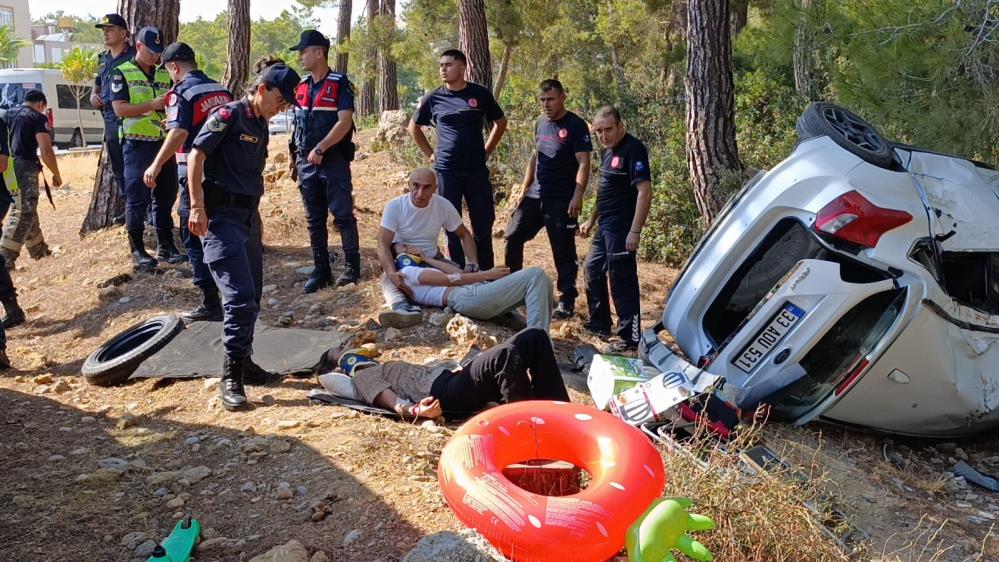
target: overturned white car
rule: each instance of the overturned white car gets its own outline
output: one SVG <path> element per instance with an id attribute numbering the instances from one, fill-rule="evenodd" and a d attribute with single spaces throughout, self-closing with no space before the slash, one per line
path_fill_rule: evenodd
<path id="1" fill-rule="evenodd" d="M 669 293 L 660 327 L 670 331 L 680 349 L 699 367 L 726 380 L 724 392 L 742 407 L 771 404 L 773 416 L 800 424 L 819 418 L 901 434 L 961 437 L 999 424 L 999 345 L 993 345 L 999 338 L 999 171 L 967 159 L 889 143 L 870 125 L 842 107 L 818 102 L 806 110 L 798 121 L 799 143 L 792 154 L 773 169 L 757 175 L 734 196 L 701 241 Z"/>

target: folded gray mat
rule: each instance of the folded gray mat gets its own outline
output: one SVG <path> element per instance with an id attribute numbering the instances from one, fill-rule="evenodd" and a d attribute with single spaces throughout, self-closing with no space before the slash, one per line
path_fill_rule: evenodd
<path id="1" fill-rule="evenodd" d="M 318 403 L 326 405 L 334 405 L 341 406 L 365 413 L 375 415 L 379 415 L 398 419 L 401 417 L 395 412 L 390 410 L 369 405 L 359 401 L 338 396 L 321 389 L 312 389 L 308 394 L 309 399 Z"/>
<path id="2" fill-rule="evenodd" d="M 222 322 L 194 322 L 189 324 L 162 349 L 144 361 L 129 378 L 186 378 L 220 376 L 224 354 L 221 340 Z M 290 328 L 271 327 L 258 322 L 254 331 L 253 360 L 264 369 L 287 374 L 307 374 L 317 362 L 322 353 L 350 337 L 350 335 L 335 332 Z"/>

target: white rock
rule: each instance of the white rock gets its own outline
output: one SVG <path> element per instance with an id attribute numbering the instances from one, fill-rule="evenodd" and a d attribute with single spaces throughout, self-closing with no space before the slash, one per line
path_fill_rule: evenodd
<path id="1" fill-rule="evenodd" d="M 199 482 L 212 474 L 212 469 L 204 465 L 188 468 L 182 471 L 181 478 L 188 481 L 191 484 Z"/>
<path id="2" fill-rule="evenodd" d="M 315 266 L 308 266 L 300 267 L 295 270 L 298 274 L 306 276 L 311 276 L 315 269 Z"/>
<path id="3" fill-rule="evenodd" d="M 210 391 L 214 391 L 218 386 L 222 378 L 212 377 L 204 380 L 203 383 L 203 389 Z"/>
<path id="4" fill-rule="evenodd" d="M 352 544 L 358 540 L 361 536 L 361 530 L 355 529 L 348 532 L 345 536 L 342 543 L 345 547 Z"/>
<path id="5" fill-rule="evenodd" d="M 274 547 L 266 552 L 251 559 L 250 562 L 309 562 L 308 553 L 304 545 L 297 540 L 291 540 L 288 543 Z"/>
<path id="6" fill-rule="evenodd" d="M 265 293 L 269 293 L 273 292 L 277 290 L 277 285 L 271 284 L 267 285 L 262 286 L 262 292 Z"/>

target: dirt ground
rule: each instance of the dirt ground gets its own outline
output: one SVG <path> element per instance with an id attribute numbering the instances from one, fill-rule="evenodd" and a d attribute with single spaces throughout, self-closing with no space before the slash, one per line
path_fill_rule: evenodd
<path id="1" fill-rule="evenodd" d="M 78 230 L 89 201 L 96 155 L 67 155 L 59 158 L 67 186 L 54 190 L 56 210 L 41 203 L 41 225 L 54 255 L 36 262 L 23 255 L 13 276 L 30 321 L 7 334 L 14 367 L 0 375 L 0 548 L 8 560 L 141 560 L 145 542 L 164 538 L 179 518 L 190 513 L 206 527 L 198 560 L 245 560 L 294 538 L 332 560 L 399 561 L 425 534 L 462 528 L 445 505 L 435 479 L 436 460 L 452 429 L 422 427 L 310 404 L 305 395 L 315 381 L 293 379 L 273 387 L 249 389 L 253 410 L 233 415 L 218 407 L 215 387 L 201 379 L 167 383 L 144 380 L 108 388 L 89 386 L 78 372 L 85 357 L 111 335 L 147 317 L 187 309 L 198 302 L 187 267 L 166 267 L 166 275 L 132 274 L 124 230 L 118 228 L 79 238 Z M 823 480 L 832 502 L 868 535 L 855 559 L 914 560 L 999 560 L 999 543 L 992 538 L 999 498 L 946 475 L 956 456 L 984 470 L 999 470 L 999 442 L 990 437 L 959 444 L 888 439 L 819 424 L 798 429 L 771 423 L 765 430 L 767 442 L 807 474 Z M 330 330 L 376 316 L 381 303 L 374 244 L 383 202 L 401 193 L 407 173 L 385 152 L 369 153 L 370 132 L 361 133 L 361 156 L 353 167 L 365 276 L 360 286 L 303 295 L 298 267 L 310 265 L 305 219 L 296 187 L 287 177 L 270 183 L 260 210 L 265 222 L 265 284 L 277 287 L 266 295 L 261 320 L 272 325 L 290 314 L 294 326 Z M 388 342 L 378 339 L 386 357 L 423 361 L 464 355 L 466 349 L 450 340 L 443 330 L 425 323 Z M 643 262 L 641 270 L 644 324 L 654 322 L 676 270 Z M 579 318 L 553 325 L 560 359 L 565 360 L 581 340 Z M 554 274 L 547 242 L 542 235 L 528 246 L 526 263 L 539 264 Z M 569 379 L 573 400 L 587 401 L 584 382 Z M 132 280 L 110 290 L 100 286 L 122 273 Z M 502 338 L 510 329 L 483 323 L 488 332 Z M 281 152 L 282 139 L 275 139 L 272 154 Z M 685 493 L 667 486 L 668 496 Z M 710 504 L 697 511 L 711 514 Z"/>

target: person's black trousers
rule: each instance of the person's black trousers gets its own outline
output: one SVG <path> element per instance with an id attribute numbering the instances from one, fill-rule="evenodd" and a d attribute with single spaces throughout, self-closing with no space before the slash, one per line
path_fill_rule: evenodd
<path id="1" fill-rule="evenodd" d="M 628 231 L 615 231 L 597 228 L 590 249 L 584 264 L 584 279 L 590 318 L 589 323 L 592 327 L 610 331 L 611 321 L 610 300 L 612 296 L 618 319 L 617 335 L 623 340 L 637 345 L 641 338 L 640 287 L 638 276 L 636 253 L 627 251 L 625 245 Z M 610 288 L 608 292 L 608 280 Z"/>
<path id="2" fill-rule="evenodd" d="M 468 366 L 453 373 L 440 376 L 433 384 L 431 394 L 440 400 L 442 409 L 449 418 L 467 417 L 484 409 L 489 402 L 504 403 L 528 400 L 550 400 L 569 401 L 569 396 L 558 367 L 551 341 L 546 331 L 538 328 L 526 328 L 500 344 L 478 355 Z"/>
<path id="3" fill-rule="evenodd" d="M 505 263 L 513 272 L 523 268 L 524 252 L 524 245 L 535 237 L 543 226 L 546 229 L 557 272 L 556 286 L 560 294 L 559 301 L 569 307 L 573 307 L 578 294 L 576 283 L 579 266 L 576 252 L 575 237 L 578 226 L 577 220 L 568 216 L 569 199 L 542 196 L 539 200 L 525 197 L 511 216 L 506 229 Z"/>

